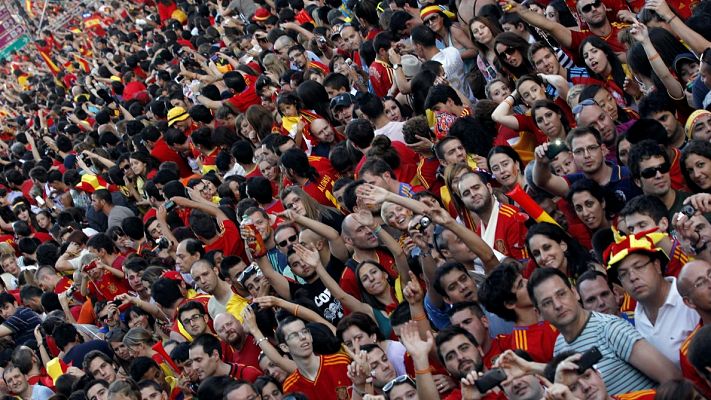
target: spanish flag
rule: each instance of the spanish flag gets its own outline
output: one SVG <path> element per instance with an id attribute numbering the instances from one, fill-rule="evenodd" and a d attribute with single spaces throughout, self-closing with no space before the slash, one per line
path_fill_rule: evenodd
<path id="1" fill-rule="evenodd" d="M 36 44 L 40 56 L 44 61 L 51 72 L 55 76 L 60 72 L 60 68 L 55 64 L 50 55 L 48 47 L 47 49 Z"/>

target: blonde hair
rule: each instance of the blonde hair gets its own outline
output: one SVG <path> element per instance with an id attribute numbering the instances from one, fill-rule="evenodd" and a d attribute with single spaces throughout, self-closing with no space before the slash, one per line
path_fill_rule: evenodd
<path id="1" fill-rule="evenodd" d="M 155 344 L 157 340 L 150 332 L 143 328 L 139 327 L 136 327 L 129 330 L 124 336 L 122 341 L 124 345 L 128 347 L 143 344 L 151 345 Z"/>

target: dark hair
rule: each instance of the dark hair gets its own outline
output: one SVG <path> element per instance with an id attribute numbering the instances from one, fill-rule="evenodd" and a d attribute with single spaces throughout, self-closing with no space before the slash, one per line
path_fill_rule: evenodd
<path id="1" fill-rule="evenodd" d="M 197 347 L 202 347 L 203 351 L 209 356 L 212 356 L 213 352 L 217 351 L 219 358 L 222 358 L 222 348 L 221 343 L 219 339 L 213 335 L 209 333 L 204 333 L 199 335 L 192 341 L 190 345 L 190 349 L 193 349 Z"/>
<path id="2" fill-rule="evenodd" d="M 464 329 L 460 327 L 454 326 L 449 326 L 438 333 L 435 338 L 435 343 L 437 351 L 438 357 L 444 366 L 445 361 L 441 350 L 442 345 L 450 341 L 455 337 L 461 335 L 471 342 L 475 346 L 480 346 L 473 334 Z"/>
<path id="3" fill-rule="evenodd" d="M 339 321 L 336 331 L 336 335 L 342 342 L 344 332 L 352 326 L 355 326 L 364 332 L 369 336 L 375 334 L 376 336 L 376 341 L 385 340 L 382 333 L 373 319 L 369 316 L 363 313 L 355 312 L 346 316 Z"/>
<path id="4" fill-rule="evenodd" d="M 670 161 L 668 155 L 659 145 L 659 144 L 652 140 L 642 140 L 631 147 L 629 154 L 628 164 L 631 174 L 634 179 L 639 179 L 641 176 L 641 172 L 640 163 L 653 157 L 662 157 L 665 163 L 670 164 Z"/>
<path id="5" fill-rule="evenodd" d="M 578 56 L 580 60 L 584 60 L 583 49 L 587 43 L 598 49 L 604 53 L 611 68 L 611 75 L 614 82 L 621 88 L 623 87 L 626 76 L 622 63 L 615 53 L 614 53 L 606 41 L 595 35 L 590 35 L 581 42 L 578 51 Z M 596 73 L 585 63 L 584 63 L 589 75 L 594 78 L 603 82 L 607 81 L 607 77 Z M 630 103 L 632 99 L 626 92 L 624 95 L 626 103 Z"/>
<path id="6" fill-rule="evenodd" d="M 345 131 L 347 137 L 349 141 L 359 148 L 365 148 L 370 146 L 375 136 L 373 125 L 368 120 L 362 119 L 353 119 L 347 124 Z"/>
<path id="7" fill-rule="evenodd" d="M 544 282 L 551 278 L 556 277 L 560 278 L 569 289 L 573 289 L 569 279 L 563 272 L 556 268 L 536 268 L 528 281 L 527 286 L 527 290 L 530 298 L 535 307 L 538 308 L 538 302 L 535 297 L 534 292 L 535 288 Z"/>
<path id="8" fill-rule="evenodd" d="M 692 180 L 686 165 L 686 161 L 691 154 L 706 158 L 711 163 L 711 143 L 707 141 L 697 140 L 692 140 L 683 148 L 680 162 L 681 170 L 686 182 L 692 193 L 709 192 L 700 187 Z"/>
<path id="9" fill-rule="evenodd" d="M 513 161 L 518 163 L 520 172 L 523 173 L 524 169 L 524 164 L 520 156 L 517 151 L 510 146 L 494 146 L 489 152 L 487 156 L 487 162 L 490 166 L 491 159 L 493 155 L 500 154 L 504 154 L 511 158 Z"/>
<path id="10" fill-rule="evenodd" d="M 411 29 L 411 36 L 413 44 L 418 44 L 427 47 L 431 48 L 436 46 L 436 33 L 428 27 L 424 25 L 417 25 Z"/>
<path id="11" fill-rule="evenodd" d="M 379 263 L 373 260 L 367 260 L 361 262 L 356 266 L 355 271 L 356 280 L 363 302 L 378 310 L 385 310 L 387 305 L 381 302 L 374 296 L 368 293 L 360 278 L 359 273 L 362 268 L 367 265 L 372 265 L 374 266 L 386 275 L 386 279 L 391 288 L 395 287 L 394 279 L 389 275 L 387 270 Z"/>
<path id="12" fill-rule="evenodd" d="M 205 307 L 200 302 L 194 301 L 189 301 L 179 307 L 176 316 L 178 320 L 180 320 L 180 316 L 184 313 L 188 311 L 196 310 L 202 315 L 206 315 Z"/>
<path id="13" fill-rule="evenodd" d="M 283 153 L 280 158 L 280 164 L 285 168 L 292 171 L 296 176 L 313 180 L 317 180 L 320 175 L 318 171 L 312 166 L 309 164 L 308 157 L 303 150 L 296 148 L 292 148 Z"/>
<path id="14" fill-rule="evenodd" d="M 446 103 L 450 98 L 454 103 L 456 105 L 461 106 L 462 102 L 460 98 L 455 89 L 448 85 L 435 85 L 430 88 L 424 105 L 426 109 L 433 109 L 436 104 L 441 103 Z"/>
<path id="15" fill-rule="evenodd" d="M 576 181 L 571 185 L 567 194 L 566 195 L 566 201 L 573 207 L 573 196 L 578 193 L 587 192 L 599 202 L 605 204 L 604 210 L 606 218 L 610 219 L 621 206 L 615 201 L 614 196 L 592 179 L 584 178 Z"/>
<path id="16" fill-rule="evenodd" d="M 447 313 L 450 318 L 455 314 L 463 310 L 470 310 L 477 318 L 481 318 L 486 316 L 480 304 L 474 301 L 463 301 L 465 302 L 460 302 L 452 304 Z"/>
<path id="17" fill-rule="evenodd" d="M 498 61 L 504 70 L 517 78 L 521 77 L 526 74 L 530 74 L 535 72 L 535 70 L 531 64 L 527 57 L 530 44 L 524 39 L 512 32 L 503 32 L 496 36 L 494 44 L 494 50 Z M 517 67 L 513 67 L 506 62 L 506 58 L 497 52 L 496 53 L 495 46 L 501 44 L 510 48 L 514 48 L 520 52 L 522 63 Z"/>
<path id="18" fill-rule="evenodd" d="M 679 378 L 664 382 L 656 388 L 655 400 L 667 400 L 688 399 L 692 399 L 696 398 L 696 392 L 694 384 L 689 379 Z"/>
<path id="19" fill-rule="evenodd" d="M 571 278 L 575 279 L 586 270 L 589 269 L 589 263 L 595 261 L 590 254 L 578 241 L 574 239 L 564 230 L 560 226 L 546 222 L 542 222 L 533 225 L 529 229 L 526 236 L 526 247 L 529 254 L 533 254 L 530 247 L 530 241 L 533 236 L 538 235 L 542 235 L 558 243 L 565 242 L 567 246 L 567 251 L 565 255 L 568 263 L 568 273 Z M 537 270 L 544 269 L 556 269 L 554 268 L 542 268 L 538 266 Z"/>
<path id="20" fill-rule="evenodd" d="M 492 148 L 497 132 L 494 130 L 489 130 L 479 119 L 472 116 L 464 116 L 456 119 L 449 129 L 448 136 L 453 136 L 459 138 L 468 154 L 487 154 Z M 477 134 L 472 134 L 473 131 Z"/>
<path id="21" fill-rule="evenodd" d="M 449 297 L 446 291 L 441 282 L 444 276 L 450 273 L 450 272 L 458 270 L 468 275 L 469 273 L 466 267 L 462 263 L 456 262 L 447 262 L 436 269 L 432 284 L 434 290 L 441 296 L 445 298 Z"/>
<path id="22" fill-rule="evenodd" d="M 77 330 L 72 324 L 68 323 L 61 323 L 60 325 L 56 326 L 52 333 L 53 338 L 54 337 L 57 347 L 62 351 L 68 344 L 76 342 L 78 334 Z M 0 304 L 5 304 L 0 301 Z"/>
<path id="23" fill-rule="evenodd" d="M 554 356 L 552 360 L 546 365 L 543 372 L 543 376 L 547 379 L 555 379 L 555 373 L 559 364 L 566 359 L 578 353 L 573 350 L 567 350 Z"/>
<path id="24" fill-rule="evenodd" d="M 576 289 L 580 294 L 580 285 L 584 282 L 589 280 L 594 282 L 598 277 L 602 277 L 608 285 L 608 287 L 612 290 L 613 288 L 608 279 L 607 275 L 601 271 L 595 270 L 588 270 L 579 276 L 576 282 Z"/>
<path id="25" fill-rule="evenodd" d="M 658 144 L 664 146 L 669 146 L 670 140 L 664 127 L 661 123 L 655 120 L 646 118 L 636 120 L 627 130 L 626 133 L 627 140 L 633 145 L 647 139 L 653 140 Z"/>
<path id="26" fill-rule="evenodd" d="M 516 302 L 517 298 L 516 294 L 512 292 L 517 277 L 521 274 L 516 263 L 509 262 L 504 262 L 499 265 L 493 270 L 490 273 L 480 285 L 478 293 L 479 298 L 483 306 L 489 311 L 495 314 L 506 321 L 515 321 L 517 316 L 515 311 L 507 307 L 507 304 L 511 304 Z"/>
<path id="27" fill-rule="evenodd" d="M 619 213 L 619 216 L 623 218 L 636 213 L 649 216 L 655 223 L 659 223 L 662 218 L 668 217 L 668 212 L 667 208 L 659 197 L 650 195 L 639 195 L 628 201 Z"/>
<path id="28" fill-rule="evenodd" d="M 531 108 L 531 116 L 538 127 L 538 123 L 536 120 L 536 111 L 542 108 L 546 108 L 551 110 L 559 115 L 565 134 L 570 130 L 570 124 L 568 120 L 565 112 L 563 112 L 562 108 L 552 101 L 548 99 L 538 100 L 534 102 Z"/>
<path id="29" fill-rule="evenodd" d="M 303 322 L 302 320 L 292 315 L 288 315 L 282 319 L 279 323 L 275 332 L 275 336 L 277 340 L 277 343 L 281 344 L 282 343 L 286 343 L 286 338 L 283 331 L 285 326 L 292 323 L 299 321 Z"/>
<path id="30" fill-rule="evenodd" d="M 359 108 L 366 116 L 372 120 L 384 114 L 385 112 L 384 104 L 380 98 L 371 93 L 361 93 L 359 92 L 356 97 L 356 99 Z"/>
<path id="31" fill-rule="evenodd" d="M 483 15 L 477 15 L 470 20 L 469 23 L 470 38 L 472 42 L 479 50 L 481 54 L 485 54 L 489 49 L 483 44 L 476 41 L 474 37 L 471 33 L 471 26 L 474 22 L 478 22 L 488 27 L 491 32 L 492 38 L 496 38 L 499 34 L 503 33 L 503 30 L 496 20 L 482 16 Z"/>
<path id="32" fill-rule="evenodd" d="M 151 286 L 151 290 L 152 296 L 157 303 L 166 308 L 170 308 L 174 307 L 176 301 L 177 301 L 183 297 L 180 291 L 179 284 L 174 280 L 163 277 L 161 277 L 154 282 Z"/>
<path id="33" fill-rule="evenodd" d="M 653 114 L 660 112 L 667 111 L 675 116 L 677 112 L 677 108 L 672 99 L 664 92 L 655 91 L 643 97 L 639 103 L 639 113 L 642 118 L 653 118 Z"/>

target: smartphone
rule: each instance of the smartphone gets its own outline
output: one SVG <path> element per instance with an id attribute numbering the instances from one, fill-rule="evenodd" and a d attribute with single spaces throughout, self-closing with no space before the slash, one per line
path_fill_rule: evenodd
<path id="1" fill-rule="evenodd" d="M 576 363 L 578 366 L 578 373 L 582 374 L 588 369 L 592 367 L 602 359 L 602 355 L 597 347 L 593 347 L 586 351 Z"/>
<path id="2" fill-rule="evenodd" d="M 169 200 L 164 203 L 164 206 L 167 212 L 171 212 L 172 211 L 176 208 L 176 204 L 174 201 L 170 200 Z"/>
<path id="3" fill-rule="evenodd" d="M 40 196 L 35 196 L 35 199 L 37 203 L 40 207 L 44 206 L 46 203 L 42 197 Z"/>
<path id="4" fill-rule="evenodd" d="M 211 56 L 210 55 L 210 60 L 214 62 L 216 62 L 219 58 L 218 54 L 216 53 Z"/>
<path id="5" fill-rule="evenodd" d="M 480 393 L 484 394 L 495 387 L 499 385 L 507 378 L 506 374 L 503 369 L 499 368 L 495 368 L 485 373 L 482 377 L 475 381 L 475 385 Z"/>
<path id="6" fill-rule="evenodd" d="M 84 271 L 84 272 L 88 272 L 94 269 L 98 266 L 97 260 L 95 260 L 91 262 L 83 267 Z"/>

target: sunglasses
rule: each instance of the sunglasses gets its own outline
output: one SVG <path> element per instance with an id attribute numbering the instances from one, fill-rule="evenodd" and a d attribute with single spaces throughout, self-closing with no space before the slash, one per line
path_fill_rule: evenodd
<path id="1" fill-rule="evenodd" d="M 127 164 L 122 167 L 120 168 L 124 171 L 128 171 L 130 168 L 130 164 Z"/>
<path id="2" fill-rule="evenodd" d="M 261 270 L 259 268 L 256 264 L 250 264 L 246 269 L 241 272 L 237 279 L 240 284 L 244 286 L 244 281 L 248 278 L 254 273 L 257 274 L 261 274 Z"/>
<path id="3" fill-rule="evenodd" d="M 588 13 L 595 9 L 599 8 L 602 4 L 603 3 L 599 0 L 581 7 L 581 11 L 584 13 Z"/>
<path id="4" fill-rule="evenodd" d="M 518 49 L 511 47 L 507 47 L 502 53 L 509 56 L 514 56 L 518 50 Z"/>
<path id="5" fill-rule="evenodd" d="M 423 22 L 425 25 L 429 25 L 433 23 L 438 17 L 438 15 L 436 15 L 434 16 L 423 21 Z"/>
<path id="6" fill-rule="evenodd" d="M 297 235 L 292 235 L 285 240 L 278 242 L 277 245 L 281 247 L 286 247 L 288 244 L 296 242 L 297 238 L 298 239 Z"/>
<path id="7" fill-rule="evenodd" d="M 401 375 L 386 383 L 386 384 L 383 388 L 383 392 L 385 393 L 389 393 L 396 384 L 400 384 L 409 381 L 410 384 L 415 388 L 415 384 L 413 380 L 407 375 Z"/>
<path id="8" fill-rule="evenodd" d="M 668 162 L 664 162 L 664 163 L 658 166 L 654 167 L 646 168 L 640 172 L 641 177 L 648 179 L 652 178 L 656 176 L 658 172 L 662 174 L 667 174 L 670 170 L 670 165 Z"/>
<path id="9" fill-rule="evenodd" d="M 573 108 L 572 112 L 577 115 L 578 114 L 582 111 L 584 107 L 588 106 L 597 105 L 596 101 L 592 99 L 586 99 L 579 103 Z"/>

